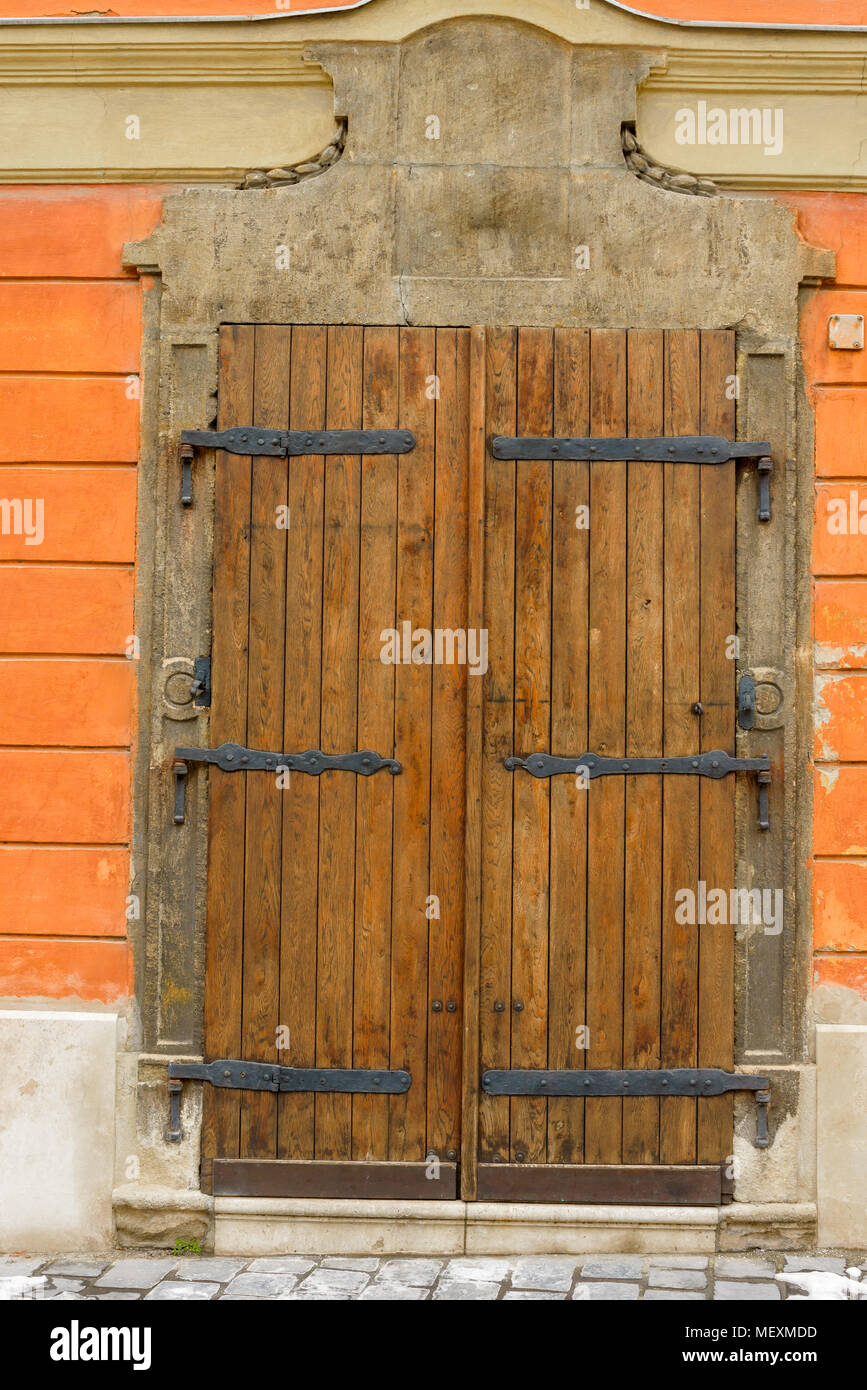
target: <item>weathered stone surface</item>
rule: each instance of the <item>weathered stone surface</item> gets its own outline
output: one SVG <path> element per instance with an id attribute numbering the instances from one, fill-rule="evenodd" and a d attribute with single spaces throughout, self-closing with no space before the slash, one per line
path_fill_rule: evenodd
<path id="1" fill-rule="evenodd" d="M 434 1291 L 433 1296 L 435 1300 L 446 1301 L 462 1301 L 493 1300 L 497 1298 L 500 1290 L 500 1284 L 474 1280 L 456 1281 L 441 1283 Z"/>
<path id="2" fill-rule="evenodd" d="M 753 1258 L 746 1256 L 742 1258 L 720 1255 L 714 1261 L 714 1275 L 718 1278 L 741 1278 L 762 1277 L 766 1278 L 775 1274 L 776 1266 L 769 1260 L 758 1258 Z"/>
<path id="3" fill-rule="evenodd" d="M 359 1292 L 369 1283 L 369 1274 L 358 1271 L 320 1267 L 307 1276 L 300 1285 L 301 1290 L 313 1292 L 341 1292 L 349 1294 Z"/>
<path id="4" fill-rule="evenodd" d="M 449 1260 L 442 1274 L 442 1280 L 480 1280 L 484 1282 L 501 1281 L 507 1277 L 516 1262 L 492 1257 L 457 1257 Z"/>
<path id="5" fill-rule="evenodd" d="M 321 1261 L 321 1267 L 326 1268 L 372 1272 L 376 1271 L 380 1263 L 379 1259 L 372 1257 L 328 1256 Z"/>
<path id="6" fill-rule="evenodd" d="M 51 1277 L 58 1276 L 89 1279 L 96 1278 L 102 1273 L 109 1263 L 108 1259 L 94 1260 L 60 1260 L 54 1261 L 42 1271 Z"/>
<path id="7" fill-rule="evenodd" d="M 780 1300 L 781 1296 L 779 1288 L 776 1284 L 768 1283 L 725 1280 L 717 1279 L 714 1284 L 713 1294 L 714 1300 L 725 1301 L 735 1301 L 739 1300 L 756 1301 L 775 1301 Z"/>
<path id="8" fill-rule="evenodd" d="M 378 1281 L 403 1283 L 409 1285 L 430 1286 L 435 1282 L 443 1267 L 443 1261 L 419 1259 L 385 1260 L 377 1276 Z"/>
<path id="9" fill-rule="evenodd" d="M 213 1299 L 220 1289 L 219 1283 L 187 1280 L 162 1281 L 145 1295 L 145 1301 L 197 1301 Z"/>
<path id="10" fill-rule="evenodd" d="M 424 1300 L 429 1296 L 425 1287 L 400 1284 L 396 1282 L 381 1284 L 372 1284 L 363 1289 L 358 1296 L 359 1301 L 415 1301 Z"/>
<path id="11" fill-rule="evenodd" d="M 27 1276 L 35 1273 L 45 1262 L 45 1256 L 30 1257 L 26 1256 L 8 1256 L 0 1258 L 0 1277 Z"/>
<path id="12" fill-rule="evenodd" d="M 110 1266 L 96 1282 L 97 1287 L 120 1289 L 150 1289 L 174 1270 L 176 1261 L 172 1259 L 133 1259 L 121 1260 Z"/>
<path id="13" fill-rule="evenodd" d="M 80 1279 L 57 1277 L 52 1277 L 46 1284 L 47 1290 L 59 1293 L 79 1293 L 84 1290 L 86 1286 L 84 1281 Z"/>
<path id="14" fill-rule="evenodd" d="M 192 1257 L 180 1259 L 177 1263 L 174 1273 L 175 1279 L 199 1281 L 214 1281 L 221 1284 L 227 1282 L 245 1268 L 245 1260 L 224 1257 L 204 1256 L 200 1258 Z"/>
<path id="15" fill-rule="evenodd" d="M 706 1288 L 706 1274 L 701 1270 L 653 1268 L 649 1273 L 648 1282 L 649 1287 L 683 1290 L 691 1289 L 696 1290 Z"/>
<path id="16" fill-rule="evenodd" d="M 844 1257 L 828 1256 L 814 1256 L 806 1255 L 802 1256 L 786 1255 L 783 1267 L 783 1272 L 816 1271 L 823 1271 L 840 1274 L 845 1272 L 847 1262 Z"/>
<path id="17" fill-rule="evenodd" d="M 647 1289 L 643 1296 L 643 1301 L 705 1301 L 705 1295 L 701 1293 L 690 1291 L 663 1289 Z"/>
<path id="18" fill-rule="evenodd" d="M 196 1190 L 171 1188 L 141 1184 L 129 1184 L 115 1189 L 113 1196 L 116 1242 L 120 1247 L 166 1249 L 174 1246 L 177 1241 L 197 1241 L 204 1249 L 210 1242 L 213 1197 Z"/>
<path id="19" fill-rule="evenodd" d="M 278 1257 L 261 1257 L 250 1260 L 247 1266 L 248 1273 L 275 1274 L 293 1274 L 300 1275 L 308 1272 L 314 1267 L 316 1260 L 304 1256 L 282 1256 Z"/>
<path id="20" fill-rule="evenodd" d="M 604 1279 L 636 1279 L 642 1277 L 645 1261 L 640 1257 L 620 1256 L 596 1257 L 583 1263 L 580 1271 L 583 1279 L 599 1278 Z"/>
<path id="21" fill-rule="evenodd" d="M 270 1298 L 279 1297 L 294 1290 L 298 1282 L 295 1276 L 287 1274 L 248 1273 L 235 1276 L 225 1291 L 226 1295 L 248 1298 Z"/>
<path id="22" fill-rule="evenodd" d="M 575 1272 L 576 1262 L 574 1258 L 566 1256 L 520 1258 L 516 1261 L 512 1276 L 512 1287 L 517 1288 L 567 1291 L 571 1287 Z"/>
<path id="23" fill-rule="evenodd" d="M 638 1299 L 639 1285 L 615 1280 L 600 1280 L 577 1283 L 572 1295 L 573 1300 L 586 1301 L 633 1301 Z"/>
<path id="24" fill-rule="evenodd" d="M 503 1295 L 504 1301 L 555 1301 L 565 1299 L 566 1294 L 560 1291 L 540 1290 L 509 1290 Z"/>
<path id="25" fill-rule="evenodd" d="M 654 1256 L 650 1258 L 649 1263 L 651 1268 L 703 1270 L 707 1269 L 709 1261 L 708 1256 L 696 1255 L 676 1255 Z"/>

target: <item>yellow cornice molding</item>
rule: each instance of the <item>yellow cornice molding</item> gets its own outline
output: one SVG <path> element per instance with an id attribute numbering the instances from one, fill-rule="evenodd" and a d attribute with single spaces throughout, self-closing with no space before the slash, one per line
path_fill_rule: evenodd
<path id="1" fill-rule="evenodd" d="M 684 50 L 668 47 L 665 65 L 652 71 L 641 90 L 693 92 L 701 95 L 726 91 L 804 94 L 861 94 L 867 91 L 867 36 L 861 36 L 850 52 L 817 48 L 801 52 L 781 52 L 775 49 L 753 52 L 736 52 L 724 47 Z"/>
<path id="2" fill-rule="evenodd" d="M 173 42 L 173 34 L 159 40 L 103 42 L 95 44 L 80 37 L 78 42 L 26 44 L 0 42 L 0 85 L 150 86 L 203 85 L 225 82 L 248 85 L 331 85 L 331 79 L 319 63 L 304 57 L 306 42 L 268 41 L 264 36 L 245 42 L 224 38 L 215 40 L 198 34 L 195 44 Z"/>

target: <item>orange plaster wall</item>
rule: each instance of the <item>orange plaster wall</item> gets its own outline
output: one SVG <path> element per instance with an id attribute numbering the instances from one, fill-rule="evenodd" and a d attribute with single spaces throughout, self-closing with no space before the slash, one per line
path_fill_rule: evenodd
<path id="1" fill-rule="evenodd" d="M 867 351 L 837 351 L 828 346 L 828 318 L 835 313 L 867 313 L 867 195 L 815 193 L 785 199 L 797 214 L 800 233 L 809 242 L 837 252 L 836 284 L 811 292 L 802 315 L 802 347 L 808 390 L 815 409 L 816 486 L 813 541 L 814 733 L 814 812 L 813 855 L 814 983 L 844 985 L 867 998 Z"/>
<path id="2" fill-rule="evenodd" d="M 160 221 L 161 189 L 106 186 L 0 188 L 0 499 L 42 502 L 43 523 L 38 543 L 31 544 L 11 512 L 0 512 L 0 898 L 0 996 L 73 997 L 111 1003 L 132 993 L 127 917 L 135 666 L 125 653 L 135 629 L 136 476 L 139 442 L 142 285 L 120 262 L 123 243 L 145 238 Z"/>

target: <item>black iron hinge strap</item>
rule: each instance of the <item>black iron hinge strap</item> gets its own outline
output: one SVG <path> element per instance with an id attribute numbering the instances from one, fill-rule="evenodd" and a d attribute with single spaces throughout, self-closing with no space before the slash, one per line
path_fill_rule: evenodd
<path id="1" fill-rule="evenodd" d="M 698 1098 L 738 1091 L 756 1092 L 757 1110 L 756 1147 L 768 1147 L 767 1114 L 770 1097 L 770 1080 L 766 1076 L 728 1072 L 714 1068 L 677 1068 L 664 1070 L 640 1069 L 618 1070 L 489 1070 L 482 1073 L 481 1086 L 486 1094 L 501 1096 L 593 1097 L 598 1096 L 690 1096 Z"/>
<path id="2" fill-rule="evenodd" d="M 402 766 L 396 759 L 385 757 L 369 749 L 345 754 L 327 754 L 318 749 L 308 750 L 302 753 L 269 752 L 247 748 L 235 743 L 227 742 L 215 748 L 191 747 L 175 747 L 173 769 L 175 776 L 174 824 L 183 824 L 185 816 L 185 786 L 189 762 L 213 765 L 226 772 L 268 771 L 277 772 L 298 772 L 317 777 L 328 770 L 348 771 L 361 776 L 370 776 L 384 769 L 393 775 L 401 774 Z"/>
<path id="3" fill-rule="evenodd" d="M 219 1059 L 209 1063 L 190 1063 L 170 1062 L 168 1070 L 169 1080 L 196 1079 L 221 1087 L 233 1089 L 278 1092 L 331 1092 L 361 1094 L 402 1094 L 410 1089 L 411 1079 L 409 1072 L 403 1070 L 323 1068 L 304 1068 L 235 1059 Z"/>
<path id="4" fill-rule="evenodd" d="M 412 432 L 405 429 L 384 429 L 280 430 L 251 425 L 231 428 L 222 431 L 186 430 L 181 432 L 180 458 L 182 469 L 182 485 L 181 500 L 184 506 L 192 506 L 192 464 L 195 448 L 217 449 L 244 456 L 272 456 L 291 457 L 313 455 L 351 456 L 377 454 L 405 454 L 415 449 L 416 439 Z"/>
<path id="5" fill-rule="evenodd" d="M 759 827 L 769 829 L 769 814 L 768 793 L 771 776 L 769 755 L 763 755 L 753 758 L 736 758 L 721 750 L 711 750 L 703 754 L 664 758 L 604 757 L 588 752 L 570 756 L 555 756 L 543 753 L 533 753 L 524 758 L 510 755 L 503 762 L 508 771 L 522 769 L 539 779 L 565 774 L 585 777 L 589 780 L 604 776 L 661 775 L 694 775 L 720 779 L 732 773 L 753 772 L 757 774 L 759 797 Z"/>
<path id="6" fill-rule="evenodd" d="M 629 461 L 705 464 L 723 464 L 737 459 L 757 460 L 759 487 L 758 519 L 764 521 L 770 520 L 770 474 L 772 467 L 771 450 L 769 442 L 732 441 L 720 436 L 703 435 L 697 436 L 623 437 L 512 437 L 496 436 L 491 439 L 491 452 L 496 460 L 550 460 L 604 462 Z"/>

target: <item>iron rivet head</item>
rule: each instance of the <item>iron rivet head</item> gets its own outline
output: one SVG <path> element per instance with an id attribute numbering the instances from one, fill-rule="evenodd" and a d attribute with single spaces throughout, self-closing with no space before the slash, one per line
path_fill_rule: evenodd
<path id="1" fill-rule="evenodd" d="M 696 451 L 698 455 L 703 453 L 703 449 L 699 446 Z"/>
<path id="2" fill-rule="evenodd" d="M 676 452 L 675 451 L 674 447 L 670 446 L 669 445 L 668 452 L 668 453 L 672 455 Z"/>
<path id="3" fill-rule="evenodd" d="M 431 1005 L 432 1011 L 437 1012 L 442 1011 L 443 1006 L 441 1000 L 434 1000 Z"/>
<path id="4" fill-rule="evenodd" d="M 539 1084 L 541 1089 L 545 1089 L 547 1086 L 547 1081 L 544 1079 L 540 1079 Z"/>
<path id="5" fill-rule="evenodd" d="M 590 449 L 591 454 L 595 454 L 597 451 L 596 446 L 591 446 Z"/>
<path id="6" fill-rule="evenodd" d="M 240 436 L 242 442 L 247 442 L 249 436 L 245 433 Z"/>
<path id="7" fill-rule="evenodd" d="M 226 761 L 230 762 L 234 760 L 234 754 L 230 752 L 226 754 Z"/>
<path id="8" fill-rule="evenodd" d="M 305 437 L 305 443 L 307 446 L 311 446 L 313 442 L 312 436 L 309 435 Z"/>
<path id="9" fill-rule="evenodd" d="M 515 1156 L 516 1162 L 521 1163 L 525 1161 L 526 1154 L 522 1151 L 516 1151 Z"/>
<path id="10" fill-rule="evenodd" d="M 249 759 L 247 755 L 243 755 L 241 759 L 241 763 L 246 763 L 250 760 Z"/>
<path id="11" fill-rule="evenodd" d="M 524 1007 L 523 1001 L 519 1000 L 515 1000 L 513 1003 L 513 1007 L 516 1012 L 522 1011 Z"/>
<path id="12" fill-rule="evenodd" d="M 450 1013 L 456 1012 L 457 1006 L 455 1000 L 449 999 L 446 1004 L 446 1011 Z"/>
<path id="13" fill-rule="evenodd" d="M 241 1071 L 240 1074 L 241 1079 L 246 1079 L 246 1075 L 247 1075 L 245 1071 Z"/>
<path id="14" fill-rule="evenodd" d="M 698 767 L 699 763 L 697 759 L 693 759 L 691 765 L 694 767 Z"/>
<path id="15" fill-rule="evenodd" d="M 629 763 L 628 762 L 624 762 L 622 766 L 624 771 L 628 771 L 629 767 Z"/>
<path id="16" fill-rule="evenodd" d="M 712 767 L 716 768 L 719 767 L 719 760 L 714 759 L 713 761 L 712 759 Z"/>
<path id="17" fill-rule="evenodd" d="M 225 1069 L 223 1074 L 226 1079 L 230 1078 L 231 1073 L 229 1069 Z"/>
<path id="18" fill-rule="evenodd" d="M 661 1086 L 667 1087 L 669 1083 L 668 1081 L 664 1079 L 661 1084 L 663 1085 Z"/>
<path id="19" fill-rule="evenodd" d="M 386 441 L 386 437 L 385 435 L 381 435 L 380 437 L 379 435 L 379 441 L 380 445 L 385 445 Z"/>
<path id="20" fill-rule="evenodd" d="M 691 1079 L 690 1081 L 690 1085 L 694 1087 L 697 1084 L 695 1079 Z"/>
<path id="21" fill-rule="evenodd" d="M 266 444 L 265 443 L 265 438 L 261 437 L 257 439 L 257 444 L 262 445 Z"/>
<path id="22" fill-rule="evenodd" d="M 446 1156 L 450 1160 L 454 1161 L 457 1157 L 457 1151 L 454 1149 L 449 1149 Z"/>
<path id="23" fill-rule="evenodd" d="M 589 1088 L 590 1084 L 591 1084 L 589 1080 L 585 1080 L 584 1082 L 584 1086 Z"/>
<path id="24" fill-rule="evenodd" d="M 703 704 L 699 701 L 695 701 L 691 707 L 692 713 L 698 716 L 703 715 L 704 711 Z"/>
<path id="25" fill-rule="evenodd" d="M 663 770 L 666 769 L 667 765 L 667 761 L 668 760 L 662 759 L 660 765 Z"/>
<path id="26" fill-rule="evenodd" d="M 494 1004 L 494 1011 L 499 1012 L 505 1012 L 505 1003 L 501 1000 L 497 1000 Z"/>

